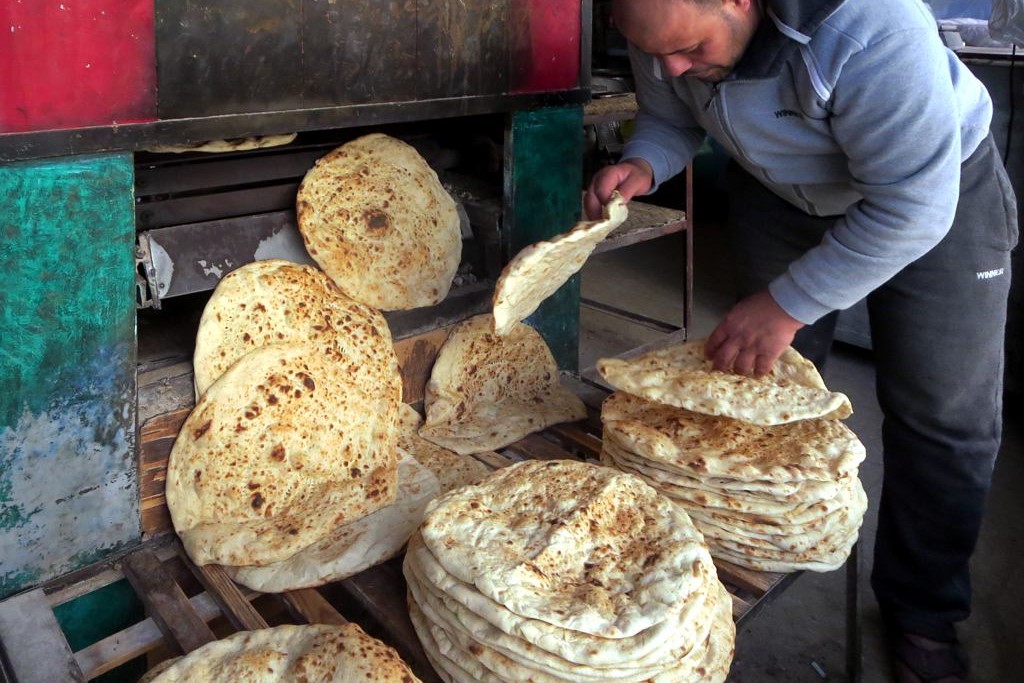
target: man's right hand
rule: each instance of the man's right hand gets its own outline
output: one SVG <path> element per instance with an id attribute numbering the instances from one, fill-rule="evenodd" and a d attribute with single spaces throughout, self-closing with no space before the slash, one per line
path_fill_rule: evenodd
<path id="1" fill-rule="evenodd" d="M 604 167 L 595 174 L 585 195 L 584 206 L 588 219 L 597 220 L 602 217 L 602 206 L 610 200 L 613 191 L 618 190 L 624 200 L 629 201 L 635 196 L 648 192 L 653 185 L 653 170 L 647 162 L 638 158 L 631 158 L 614 165 Z"/>

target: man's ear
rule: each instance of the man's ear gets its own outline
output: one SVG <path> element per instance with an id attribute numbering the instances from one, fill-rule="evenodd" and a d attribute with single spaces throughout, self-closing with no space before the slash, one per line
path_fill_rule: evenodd
<path id="1" fill-rule="evenodd" d="M 745 13 L 750 11 L 752 7 L 758 5 L 758 0 L 721 0 L 724 7 L 736 10 L 739 10 Z"/>

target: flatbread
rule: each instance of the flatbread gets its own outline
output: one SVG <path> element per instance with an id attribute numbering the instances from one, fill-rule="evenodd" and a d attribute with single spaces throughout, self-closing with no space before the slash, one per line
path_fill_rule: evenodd
<path id="1" fill-rule="evenodd" d="M 188 152 L 221 153 L 247 151 L 285 145 L 290 143 L 296 139 L 297 133 L 233 138 L 213 140 L 189 144 L 160 144 L 144 147 L 143 151 L 155 153 L 184 153 Z"/>
<path id="2" fill-rule="evenodd" d="M 253 349 L 273 343 L 312 342 L 318 344 L 318 351 L 340 364 L 362 384 L 393 396 L 396 402 L 401 400 L 402 384 L 389 326 L 380 311 L 350 299 L 325 275 L 314 267 L 277 259 L 250 262 L 231 272 L 221 280 L 205 306 L 198 330 L 193 363 L 197 391 L 200 395 L 241 356 Z"/>
<path id="3" fill-rule="evenodd" d="M 302 680 L 311 683 L 421 683 L 393 648 L 366 634 L 356 623 L 341 625 L 285 625 L 264 629 L 237 632 L 225 638 L 207 644 L 181 658 L 155 678 L 153 683 L 195 683 L 201 681 L 243 683 L 271 683 Z"/>
<path id="4" fill-rule="evenodd" d="M 777 425 L 810 418 L 844 419 L 853 413 L 849 400 L 843 393 L 828 391 L 814 365 L 791 347 L 786 348 L 767 375 L 757 378 L 713 370 L 712 362 L 704 358 L 704 339 L 657 349 L 630 360 L 609 358 L 597 361 L 597 369 L 607 382 L 617 389 L 654 401 L 704 414 L 730 417 L 757 425 Z"/>
<path id="5" fill-rule="evenodd" d="M 395 502 L 351 523 L 334 527 L 326 537 L 283 561 L 260 567 L 225 567 L 227 572 L 236 582 L 261 592 L 278 592 L 322 585 L 347 578 L 397 555 L 421 522 L 427 504 L 440 493 L 440 485 L 433 473 L 404 452 L 398 464 L 398 494 Z"/>
<path id="6" fill-rule="evenodd" d="M 462 486 L 476 483 L 489 474 L 490 470 L 481 462 L 472 456 L 459 454 L 430 442 L 420 436 L 418 432 L 423 423 L 423 418 L 408 404 L 402 403 L 399 407 L 398 442 L 400 448 L 410 454 L 423 466 L 432 472 L 440 483 L 440 492 L 445 493 Z"/>
<path id="7" fill-rule="evenodd" d="M 493 316 L 484 314 L 466 320 L 453 329 L 438 354 L 425 390 L 426 421 L 418 433 L 428 441 L 461 454 L 471 454 L 500 448 L 553 424 L 583 419 L 587 413 L 583 402 L 569 390 L 561 386 L 557 365 L 550 350 L 539 333 L 525 324 L 518 324 L 508 335 L 500 336 L 493 333 Z"/>
<path id="8" fill-rule="evenodd" d="M 541 650 L 570 663 L 602 668 L 622 666 L 659 668 L 684 655 L 699 643 L 699 635 L 712 607 L 710 599 L 712 588 L 718 581 L 713 565 L 703 565 L 693 568 L 701 577 L 691 592 L 680 595 L 679 608 L 665 620 L 631 637 L 613 639 L 562 628 L 544 621 L 516 614 L 484 595 L 472 585 L 462 581 L 445 570 L 425 545 L 420 534 L 416 532 L 410 540 L 403 568 L 408 583 L 420 586 L 431 595 L 441 597 L 457 605 L 514 638 L 523 641 L 527 651 Z"/>
<path id="9" fill-rule="evenodd" d="M 536 310 L 540 304 L 560 287 L 574 274 L 579 271 L 596 246 L 616 228 L 624 223 L 628 215 L 627 202 L 615 191 L 610 201 L 602 209 L 602 220 L 582 221 L 568 231 L 550 239 L 541 241 L 522 249 L 503 269 L 498 279 L 493 297 L 493 312 L 496 334 L 507 335 L 517 322 L 521 322 Z"/>
<path id="10" fill-rule="evenodd" d="M 727 417 L 707 415 L 641 398 L 624 392 L 614 392 L 602 402 L 601 418 L 607 430 L 613 433 L 617 442 L 643 458 L 702 480 L 717 478 L 748 482 L 783 482 L 832 481 L 856 472 L 867 451 L 852 430 L 838 420 L 818 418 L 771 426 L 765 426 Z M 760 489 L 773 492 L 779 491 L 764 485 Z"/>
<path id="11" fill-rule="evenodd" d="M 668 477 L 652 477 L 650 471 L 626 455 L 607 438 L 600 457 L 603 463 L 641 477 L 671 499 L 684 503 L 686 507 L 697 506 L 710 511 L 719 511 L 723 514 L 743 513 L 762 520 L 773 518 L 793 524 L 810 523 L 846 505 L 846 498 L 840 495 L 841 487 L 836 486 L 831 497 L 811 497 L 798 492 L 781 500 L 773 497 L 747 494 L 733 491 L 722 491 L 708 486 L 696 485 L 691 481 L 678 482 Z"/>
<path id="12" fill-rule="evenodd" d="M 429 616 L 431 621 L 457 637 L 468 637 L 474 641 L 491 649 L 521 666 L 545 674 L 572 678 L 582 682 L 612 679 L 639 683 L 662 671 L 677 660 L 672 652 L 659 663 L 639 664 L 626 660 L 622 663 L 598 667 L 567 660 L 506 632 L 468 609 L 453 597 L 441 594 L 427 582 L 418 578 L 417 570 L 414 566 L 406 570 L 407 585 L 414 602 Z M 694 611 L 700 621 L 679 623 L 679 628 L 692 632 L 694 641 L 699 641 L 699 635 L 708 631 L 710 618 L 705 618 L 704 612 L 711 613 L 713 601 L 706 600 L 701 604 L 702 612 Z M 595 647 L 596 643 L 569 631 L 562 631 L 563 640 L 580 648 Z M 468 650 L 465 639 L 462 646 Z"/>
<path id="13" fill-rule="evenodd" d="M 712 571 L 703 540 L 684 512 L 638 478 L 607 468 L 574 461 L 524 461 L 496 472 L 479 484 L 454 491 L 431 503 L 421 530 L 424 543 L 444 569 L 512 612 L 560 627 L 607 638 L 627 638 L 666 620 Z"/>
<path id="14" fill-rule="evenodd" d="M 302 181 L 297 196 L 297 222 L 311 259 L 352 299 L 385 310 L 402 310 L 437 304 L 447 296 L 461 258 L 461 230 L 455 202 L 441 184 L 436 173 L 411 145 L 383 134 L 369 134 L 345 144 L 318 160 Z"/>
<path id="15" fill-rule="evenodd" d="M 198 564 L 252 565 L 279 562 L 328 535 L 335 526 L 353 521 L 394 502 L 397 491 L 396 406 L 392 396 L 382 396 L 378 388 L 360 386 L 357 380 L 310 344 L 281 344 L 259 348 L 242 357 L 210 387 L 187 418 L 173 446 L 168 463 L 166 497 L 172 521 L 191 559 Z"/>
<path id="16" fill-rule="evenodd" d="M 565 672 L 553 673 L 530 658 L 518 659 L 482 640 L 480 633 L 452 627 L 451 623 L 433 611 L 431 604 L 420 603 L 410 595 L 410 614 L 414 627 L 428 657 L 445 680 L 472 683 L 488 681 L 525 681 L 531 683 L 596 683 L 600 681 L 615 681 L 619 683 L 720 683 L 726 679 L 734 653 L 735 627 L 731 612 L 731 597 L 717 581 L 713 593 L 713 611 L 708 622 L 701 630 L 698 645 L 648 672 L 620 674 L 622 669 L 615 667 L 603 670 L 582 666 L 567 665 Z M 566 632 L 566 637 L 571 639 L 574 633 Z"/>

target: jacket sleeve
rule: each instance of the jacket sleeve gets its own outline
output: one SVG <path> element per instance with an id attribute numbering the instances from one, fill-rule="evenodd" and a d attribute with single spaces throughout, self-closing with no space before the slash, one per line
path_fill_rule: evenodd
<path id="1" fill-rule="evenodd" d="M 630 43 L 629 52 L 639 109 L 636 119 L 635 132 L 625 145 L 622 159 L 641 158 L 650 164 L 654 172 L 654 184 L 649 192 L 654 192 L 662 183 L 681 172 L 697 153 L 706 133 L 696 122 L 684 102 L 679 98 L 667 77 L 663 78 L 660 69 L 660 65 L 655 58 L 642 52 Z"/>
<path id="2" fill-rule="evenodd" d="M 979 99 L 988 96 L 972 87 L 960 88 L 960 95 L 975 101 L 958 102 L 952 75 L 961 74 L 954 58 L 931 33 L 917 28 L 893 33 L 853 54 L 844 66 L 833 93 L 831 124 L 834 138 L 846 156 L 853 185 L 863 198 L 851 206 L 819 245 L 791 264 L 787 272 L 768 287 L 778 304 L 800 322 L 811 323 L 832 310 L 848 308 L 934 247 L 950 230 L 958 201 L 962 149 L 959 106 L 977 108 Z M 982 122 L 986 130 L 991 114 L 991 101 Z"/>

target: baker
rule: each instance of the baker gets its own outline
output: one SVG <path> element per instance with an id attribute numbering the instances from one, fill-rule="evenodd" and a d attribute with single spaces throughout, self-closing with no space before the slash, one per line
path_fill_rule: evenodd
<path id="1" fill-rule="evenodd" d="M 687 165 L 708 133 L 729 152 L 730 229 L 741 272 L 742 297 L 709 336 L 706 352 L 718 370 L 763 375 L 789 343 L 821 366 L 828 352 L 838 312 L 867 297 L 877 370 L 877 392 L 883 412 L 884 478 L 871 582 L 885 618 L 899 681 L 958 681 L 967 677 L 967 663 L 957 643 L 955 625 L 970 613 L 969 559 L 975 546 L 1000 439 L 1005 319 L 1010 277 L 1010 250 L 1017 241 L 1016 203 L 989 128 L 993 108 L 987 91 L 940 41 L 934 19 L 919 0 L 613 0 L 614 21 L 627 39 L 640 109 L 621 161 L 596 173 L 584 201 L 591 218 L 616 189 L 627 199 L 652 191 Z"/>

